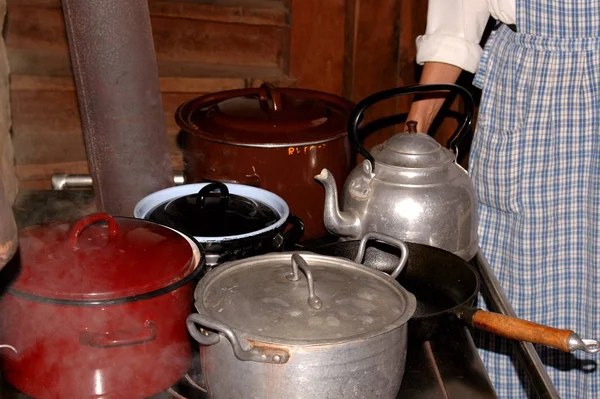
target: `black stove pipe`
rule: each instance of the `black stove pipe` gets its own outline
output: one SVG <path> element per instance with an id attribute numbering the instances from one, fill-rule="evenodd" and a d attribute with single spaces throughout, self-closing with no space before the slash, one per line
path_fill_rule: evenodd
<path id="1" fill-rule="evenodd" d="M 147 0 L 62 0 L 63 9 L 82 122 L 85 145 L 98 209 L 116 215 L 131 216 L 136 203 L 147 194 L 173 185 L 173 176 L 167 140 L 165 120 L 158 78 L 158 73 Z"/>

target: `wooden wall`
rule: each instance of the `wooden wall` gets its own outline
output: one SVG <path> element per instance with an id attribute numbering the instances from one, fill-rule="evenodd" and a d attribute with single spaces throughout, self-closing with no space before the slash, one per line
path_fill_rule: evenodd
<path id="1" fill-rule="evenodd" d="M 17 180 L 14 174 L 13 155 L 13 146 L 10 137 L 11 117 L 10 112 L 9 89 L 9 64 L 7 58 L 4 40 L 0 37 L 0 174 L 6 197 L 11 203 L 17 192 Z M 0 29 L 3 29 L 3 24 L 6 7 L 6 0 L 0 0 Z"/>
<path id="2" fill-rule="evenodd" d="M 149 0 L 167 127 L 175 171 L 182 168 L 181 157 L 176 144 L 177 127 L 173 119 L 174 110 L 185 100 L 208 92 L 255 86 L 266 80 L 284 86 L 295 86 L 325 91 L 357 100 L 382 89 L 415 83 L 418 71 L 414 64 L 416 36 L 425 30 L 427 1 L 379 0 Z M 87 173 L 87 165 L 62 13 L 59 0 L 7 0 L 8 10 L 5 31 L 8 58 L 11 68 L 10 88 L 16 168 L 22 190 L 50 188 L 50 174 L 55 173 Z M 372 111 L 371 117 L 408 111 L 409 98 L 386 102 Z M 368 146 L 389 136 L 392 129 L 367 138 Z"/>
<path id="3" fill-rule="evenodd" d="M 16 248 L 16 238 L 17 228 L 11 210 L 12 205 L 17 194 L 17 181 L 14 170 L 13 159 L 13 148 L 10 136 L 10 125 L 11 123 L 9 101 L 9 67 L 5 50 L 4 40 L 0 37 L 0 269 L 11 259 Z M 5 0 L 0 0 L 0 30 L 3 26 L 3 24 L 6 7 Z"/>

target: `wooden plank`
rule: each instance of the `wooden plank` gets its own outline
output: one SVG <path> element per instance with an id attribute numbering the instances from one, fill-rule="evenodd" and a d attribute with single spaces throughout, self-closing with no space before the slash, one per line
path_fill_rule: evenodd
<path id="1" fill-rule="evenodd" d="M 77 161 L 86 159 L 76 94 L 72 91 L 62 91 L 58 92 L 12 91 L 11 96 L 11 104 L 13 119 L 13 140 L 15 147 L 16 164 L 63 162 Z"/>
<path id="2" fill-rule="evenodd" d="M 378 91 L 394 87 L 398 84 L 399 60 L 399 32 L 400 26 L 404 21 L 400 19 L 400 3 L 395 0 L 349 0 L 348 5 L 348 29 L 346 33 L 347 62 L 345 69 L 346 84 L 344 94 L 349 98 L 357 100 Z"/>
<path id="3" fill-rule="evenodd" d="M 348 0 L 346 43 L 346 63 L 344 73 L 345 84 L 344 91 L 345 96 L 356 101 L 376 92 L 398 86 L 399 68 L 399 37 L 400 27 L 404 22 L 404 18 L 400 18 L 401 5 L 409 2 L 399 2 L 395 0 Z M 367 113 L 366 121 L 392 115 L 398 112 L 399 99 L 392 99 L 374 106 Z M 368 137 L 364 142 L 366 148 L 370 148 L 374 145 L 385 140 L 395 132 L 395 127 L 378 131 Z"/>
<path id="4" fill-rule="evenodd" d="M 163 77 L 159 78 L 161 92 L 166 93 L 191 93 L 191 95 L 196 95 L 200 93 L 212 93 L 222 91 L 253 87 L 258 87 L 263 83 L 268 82 L 276 86 L 285 87 L 297 87 L 297 79 L 286 76 L 281 77 L 267 78 L 197 78 Z M 10 89 L 14 91 L 75 91 L 75 85 L 72 77 L 53 76 L 21 75 L 10 75 Z"/>
<path id="5" fill-rule="evenodd" d="M 268 79 L 258 79 L 252 78 L 246 79 L 246 87 L 251 87 L 255 88 L 266 82 L 270 83 L 278 87 L 298 87 L 298 80 L 295 78 L 287 76 L 281 77 L 276 77 Z"/>
<path id="6" fill-rule="evenodd" d="M 13 147 L 11 140 L 10 133 L 11 118 L 9 104 L 9 87 L 8 83 L 9 69 L 3 36 L 0 39 L 0 270 L 4 267 L 6 263 L 12 259 L 17 249 L 17 228 L 12 210 L 13 203 L 17 194 L 18 182 L 14 174 Z M 5 16 L 6 5 L 4 0 L 0 0 L 0 16 Z M 0 22 L 0 30 L 3 30 L 4 18 Z"/>
<path id="7" fill-rule="evenodd" d="M 224 24 L 205 21 L 181 20 L 174 21 L 170 18 L 152 17 L 152 24 L 154 40 L 157 55 L 157 59 L 176 60 L 183 62 L 221 63 L 228 64 L 279 67 L 283 65 L 280 55 L 282 51 L 284 29 L 278 27 L 235 24 Z"/>
<path id="8" fill-rule="evenodd" d="M 400 15 L 401 22 L 399 28 L 399 68 L 398 66 L 399 78 L 397 84 L 399 86 L 406 86 L 418 83 L 418 73 L 420 70 L 416 63 L 416 38 L 424 33 L 426 28 L 427 2 L 412 2 L 400 2 Z M 406 96 L 399 99 L 398 105 L 400 110 L 408 111 L 412 100 L 412 96 Z"/>
<path id="9" fill-rule="evenodd" d="M 202 4 L 194 2 L 149 1 L 150 15 L 157 16 L 176 18 L 194 19 L 208 21 L 257 25 L 267 25 L 283 27 L 289 27 L 289 11 L 280 5 L 275 8 L 259 8 L 237 5 L 227 6 L 218 4 Z"/>
<path id="10" fill-rule="evenodd" d="M 341 95 L 343 90 L 344 41 L 345 19 L 345 0 L 291 0 L 292 17 L 290 47 L 289 74 L 298 80 L 298 86 L 334 94 Z"/>
<path id="11" fill-rule="evenodd" d="M 282 1 L 265 2 L 249 1 L 238 1 L 234 3 L 225 1 L 201 2 L 193 0 L 179 0 L 175 1 L 163 0 L 150 0 L 148 3 L 151 16 L 157 16 L 177 18 L 194 19 L 209 21 L 232 23 L 238 23 L 256 25 L 289 26 L 289 11 Z M 29 6 L 41 8 L 61 9 L 61 0 L 8 0 L 9 7 L 16 6 Z"/>
<path id="12" fill-rule="evenodd" d="M 74 91 L 33 91 L 21 90 L 11 92 L 11 101 L 13 120 L 13 141 L 15 148 L 15 156 L 17 165 L 80 161 L 86 158 L 76 94 Z M 173 116 L 175 111 L 180 104 L 187 100 L 203 93 L 163 93 L 162 101 L 166 119 L 170 150 L 173 155 L 179 152 L 176 139 L 180 129 L 175 122 Z"/>
<path id="13" fill-rule="evenodd" d="M 17 6 L 28 6 L 46 8 L 61 8 L 61 0 L 7 0 L 6 2 L 8 7 Z"/>
<path id="14" fill-rule="evenodd" d="M 243 88 L 247 86 L 247 80 L 240 78 L 190 78 L 168 77 L 162 77 L 159 79 L 161 92 L 194 93 L 206 93 Z M 27 75 L 16 75 L 12 74 L 10 78 L 10 86 L 11 90 L 18 91 L 22 90 L 29 91 L 75 91 L 75 86 L 74 81 L 72 77 L 62 77 Z"/>
<path id="15" fill-rule="evenodd" d="M 161 76 L 211 76 L 206 73 L 216 72 L 216 76 L 238 77 L 233 72 L 244 74 L 249 71 L 260 75 L 246 75 L 241 77 L 254 77 L 282 75 L 285 64 L 284 58 L 287 29 L 281 27 L 257 25 L 229 24 L 207 21 L 153 17 L 152 22 L 155 47 Z M 62 12 L 58 9 L 18 6 L 12 6 L 8 13 L 6 33 L 7 50 L 12 73 L 27 75 L 60 75 L 65 76 L 71 74 L 70 60 Z"/>
<path id="16" fill-rule="evenodd" d="M 168 60 L 158 59 L 158 71 L 160 76 L 187 77 L 220 77 L 224 78 L 228 77 L 245 78 L 277 78 L 285 76 L 285 68 L 282 66 L 259 66 L 243 64 L 236 65 L 228 64 L 208 64 L 201 61 L 193 61 L 185 62 L 179 59 Z"/>

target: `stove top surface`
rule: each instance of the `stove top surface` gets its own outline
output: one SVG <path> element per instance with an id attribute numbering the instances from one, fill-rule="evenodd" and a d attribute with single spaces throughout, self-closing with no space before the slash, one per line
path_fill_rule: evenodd
<path id="1" fill-rule="evenodd" d="M 408 342 L 408 348 L 406 369 L 401 388 L 397 398 L 429 399 L 446 398 L 471 398 L 476 399 L 497 398 L 491 383 L 476 349 L 468 329 L 458 322 L 439 327 L 429 342 Z M 80 194 L 76 191 L 33 193 L 22 197 L 17 206 L 16 218 L 20 227 L 48 220 L 60 219 L 66 214 L 73 217 L 74 209 L 81 214 L 87 214 L 90 201 L 87 195 L 81 206 L 74 206 L 79 203 L 71 198 Z M 204 399 L 209 397 L 204 393 L 191 387 L 189 383 L 184 380 L 172 388 L 175 392 L 159 393 L 148 399 Z M 32 399 L 15 390 L 0 378 L 0 399 Z M 34 209 L 44 209 L 36 214 L 28 211 Z M 48 204 L 53 204 L 52 212 L 48 212 Z M 191 376 L 195 374 L 192 367 Z M 58 202 L 56 196 L 60 197 Z"/>
<path id="2" fill-rule="evenodd" d="M 450 325 L 440 326 L 430 341 L 420 342 L 410 342 L 407 354 L 407 365 L 401 388 L 397 398 L 435 399 L 440 398 L 497 398 L 497 397 L 468 329 L 457 322 Z"/>
<path id="3" fill-rule="evenodd" d="M 396 398 L 431 399 L 498 398 L 495 392 L 476 349 L 468 329 L 457 323 L 440 327 L 430 341 L 422 342 L 413 342 L 409 341 L 408 345 L 406 369 L 400 391 Z M 173 391 L 160 393 L 147 399 L 209 399 L 208 395 L 194 388 L 185 379 L 173 387 Z M 0 382 L 0 398 L 7 399 L 32 399 L 16 391 L 5 382 Z"/>

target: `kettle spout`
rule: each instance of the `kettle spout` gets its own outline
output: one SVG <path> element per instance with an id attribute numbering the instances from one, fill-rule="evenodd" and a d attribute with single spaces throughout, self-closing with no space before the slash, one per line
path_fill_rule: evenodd
<path id="1" fill-rule="evenodd" d="M 361 225 L 359 217 L 352 211 L 341 211 L 339 210 L 337 189 L 335 179 L 328 169 L 323 169 L 320 174 L 315 176 L 315 179 L 321 183 L 325 189 L 324 222 L 326 229 L 331 233 L 339 236 L 346 237 L 360 238 L 361 230 Z"/>

